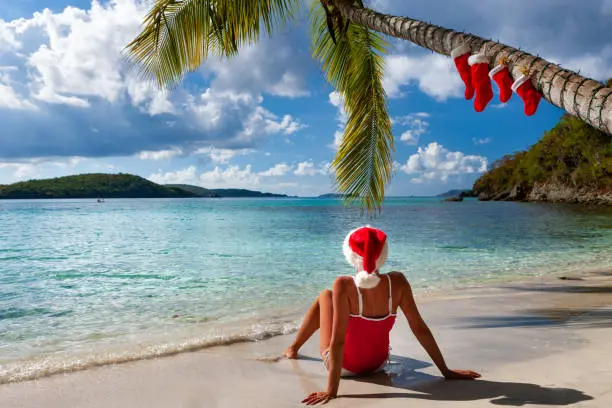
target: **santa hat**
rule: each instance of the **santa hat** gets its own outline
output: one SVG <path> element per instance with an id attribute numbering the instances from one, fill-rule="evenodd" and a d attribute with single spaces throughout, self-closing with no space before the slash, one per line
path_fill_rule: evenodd
<path id="1" fill-rule="evenodd" d="M 364 226 L 351 231 L 346 237 L 343 244 L 343 252 L 348 263 L 355 267 L 359 271 L 356 276 L 355 280 L 358 287 L 366 289 L 373 288 L 379 283 L 380 279 L 375 273 L 386 261 L 388 254 L 387 236 L 383 231 L 368 226 Z"/>

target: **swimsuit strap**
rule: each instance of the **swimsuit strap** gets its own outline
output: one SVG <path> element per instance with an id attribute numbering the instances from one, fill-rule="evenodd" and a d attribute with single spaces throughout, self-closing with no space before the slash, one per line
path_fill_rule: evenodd
<path id="1" fill-rule="evenodd" d="M 391 280 L 389 274 L 385 274 L 386 278 L 387 277 L 389 289 L 388 308 L 389 309 L 388 314 L 391 315 L 392 313 L 392 287 Z M 355 281 L 355 283 L 358 295 L 359 307 L 359 316 L 362 316 L 363 312 L 363 301 L 361 292 Z"/>
<path id="2" fill-rule="evenodd" d="M 393 314 L 392 313 L 392 287 L 391 280 L 389 274 L 386 274 L 389 286 L 389 315 Z"/>
<path id="3" fill-rule="evenodd" d="M 359 316 L 362 316 L 363 305 L 362 296 L 361 292 L 358 285 L 357 285 L 355 281 L 355 285 L 358 293 L 359 309 Z"/>

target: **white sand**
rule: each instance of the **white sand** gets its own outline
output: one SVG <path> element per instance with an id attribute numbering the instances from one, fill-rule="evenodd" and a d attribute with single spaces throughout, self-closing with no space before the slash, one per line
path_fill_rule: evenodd
<path id="1" fill-rule="evenodd" d="M 335 407 L 406 407 L 563 406 L 612 408 L 612 275 L 602 273 L 588 276 L 582 281 L 536 281 L 496 288 L 478 288 L 453 292 L 450 296 L 419 300 L 421 311 L 433 331 L 450 367 L 478 370 L 484 376 L 481 380 L 466 382 L 443 381 L 411 334 L 405 319 L 399 318 L 392 334 L 393 362 L 384 374 L 358 380 L 341 380 L 340 397 L 326 406 Z M 126 407 L 285 407 L 300 406 L 299 402 L 308 392 L 326 389 L 326 374 L 318 356 L 318 339 L 316 335 L 301 352 L 306 358 L 295 361 L 275 360 L 291 340 L 287 337 L 279 337 L 257 343 L 248 343 L 216 348 L 172 357 L 103 367 L 21 383 L 0 386 L 0 407 L 65 408 Z"/>

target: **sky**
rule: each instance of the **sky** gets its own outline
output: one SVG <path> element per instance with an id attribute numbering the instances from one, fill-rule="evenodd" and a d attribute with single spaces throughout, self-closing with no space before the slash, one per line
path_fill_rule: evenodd
<path id="1" fill-rule="evenodd" d="M 139 78 L 126 62 L 121 51 L 138 33 L 148 5 L 140 0 L 0 0 L 0 185 L 30 179 L 96 172 L 136 174 L 158 183 L 188 183 L 210 188 L 241 188 L 303 196 L 333 192 L 334 176 L 329 170 L 343 126 L 343 104 L 325 79 L 317 62 L 312 59 L 307 11 L 271 38 L 264 35 L 259 43 L 243 48 L 237 57 L 223 61 L 210 59 L 197 71 L 189 74 L 177 89 L 163 92 Z M 394 176 L 386 194 L 397 196 L 437 194 L 453 188 L 468 188 L 492 162 L 506 154 L 528 148 L 558 121 L 562 112 L 544 100 L 533 117 L 523 115 L 523 103 L 517 94 L 505 105 L 495 98 L 482 113 L 475 112 L 472 101 L 463 100 L 463 85 L 451 59 L 430 52 L 404 41 L 392 39 L 385 61 L 385 82 L 396 145 Z M 600 81 L 612 77 L 612 47 L 608 24 L 612 16 L 612 1 L 534 0 L 439 0 L 417 1 L 372 0 L 365 3 L 379 11 L 412 17 L 461 31 L 467 31 L 529 51 Z"/>

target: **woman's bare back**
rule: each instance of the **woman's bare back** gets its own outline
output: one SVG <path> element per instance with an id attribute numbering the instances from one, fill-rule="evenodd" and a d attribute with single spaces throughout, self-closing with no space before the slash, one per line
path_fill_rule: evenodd
<path id="1" fill-rule="evenodd" d="M 360 289 L 363 302 L 363 316 L 370 318 L 381 318 L 387 316 L 389 312 L 388 302 L 389 298 L 389 289 L 386 278 L 383 278 L 377 286 L 371 289 Z M 405 290 L 405 278 L 401 272 L 388 272 L 388 275 L 391 280 L 392 314 L 396 314 L 400 303 L 401 298 Z M 359 301 L 356 284 L 352 283 L 354 277 L 346 276 L 341 276 L 336 280 L 343 280 L 346 287 L 353 287 L 345 292 L 348 298 L 350 314 L 359 315 Z"/>

